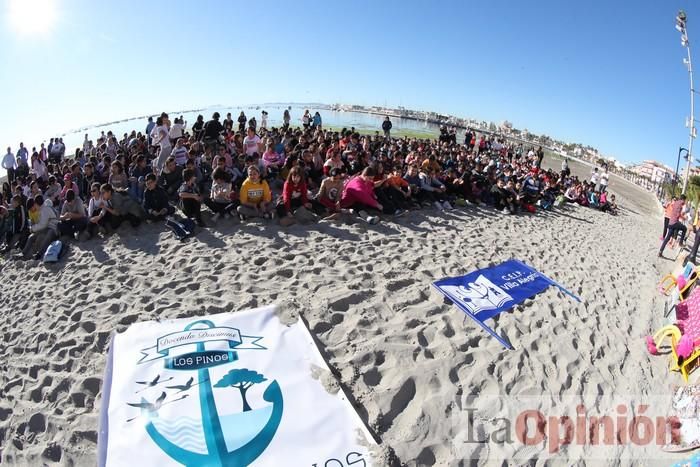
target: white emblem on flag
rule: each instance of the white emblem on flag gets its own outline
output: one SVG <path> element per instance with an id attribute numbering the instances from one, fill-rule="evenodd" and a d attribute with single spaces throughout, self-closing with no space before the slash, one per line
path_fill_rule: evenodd
<path id="1" fill-rule="evenodd" d="M 514 299 L 502 289 L 494 284 L 483 275 L 479 275 L 475 281 L 469 283 L 465 286 L 445 285 L 441 287 L 452 299 L 462 305 L 473 314 L 483 311 L 496 309 L 502 306 L 507 302 Z"/>

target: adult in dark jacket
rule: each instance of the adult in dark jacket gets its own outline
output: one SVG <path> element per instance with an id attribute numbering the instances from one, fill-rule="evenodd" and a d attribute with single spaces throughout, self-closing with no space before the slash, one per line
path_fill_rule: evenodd
<path id="1" fill-rule="evenodd" d="M 204 124 L 203 133 L 203 141 L 208 144 L 218 142 L 219 137 L 224 130 L 223 125 L 219 122 L 220 115 L 217 111 L 212 115 L 212 119 Z"/>
<path id="2" fill-rule="evenodd" d="M 195 140 L 199 141 L 202 139 L 204 130 L 204 124 L 205 126 L 204 120 L 202 115 L 198 115 L 196 122 L 193 124 L 192 129 Z"/>
<path id="3" fill-rule="evenodd" d="M 393 126 L 388 116 L 386 116 L 384 121 L 382 124 L 382 130 L 384 131 L 384 135 L 387 139 L 391 137 L 390 132 Z"/>

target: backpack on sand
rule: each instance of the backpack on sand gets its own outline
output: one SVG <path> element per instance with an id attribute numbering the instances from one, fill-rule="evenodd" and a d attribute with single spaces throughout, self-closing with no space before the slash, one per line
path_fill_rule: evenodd
<path id="1" fill-rule="evenodd" d="M 166 220 L 166 226 L 172 230 L 178 240 L 183 241 L 188 238 L 194 236 L 195 228 L 195 224 L 193 220 L 188 218 L 183 219 L 174 217 L 171 217 Z"/>
<path id="2" fill-rule="evenodd" d="M 43 259 L 43 263 L 55 263 L 59 261 L 64 252 L 64 247 L 63 243 L 59 240 L 55 240 L 49 245 L 44 254 Z"/>

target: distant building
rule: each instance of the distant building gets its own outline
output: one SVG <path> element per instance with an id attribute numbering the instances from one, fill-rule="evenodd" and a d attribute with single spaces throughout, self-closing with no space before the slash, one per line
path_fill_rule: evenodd
<path id="1" fill-rule="evenodd" d="M 649 180 L 653 183 L 669 183 L 673 181 L 675 172 L 672 168 L 653 160 L 645 160 L 643 163 L 629 167 L 630 170 L 640 176 Z"/>
<path id="2" fill-rule="evenodd" d="M 689 173 L 690 177 L 696 176 L 700 176 L 700 167 L 695 166 L 691 166 Z M 684 166 L 681 171 L 679 176 L 684 179 L 686 170 Z"/>
<path id="3" fill-rule="evenodd" d="M 506 120 L 501 123 L 499 128 L 502 133 L 507 134 L 511 134 L 511 133 L 513 129 L 513 124 L 510 122 Z"/>

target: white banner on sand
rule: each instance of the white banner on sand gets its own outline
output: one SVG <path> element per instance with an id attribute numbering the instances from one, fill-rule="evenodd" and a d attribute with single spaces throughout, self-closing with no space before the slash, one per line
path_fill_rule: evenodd
<path id="1" fill-rule="evenodd" d="M 206 317 L 134 324 L 124 333 L 115 335 L 110 349 L 104 385 L 100 424 L 99 465 L 108 467 L 141 465 L 156 466 L 272 466 L 289 465 L 315 467 L 363 467 L 372 465 L 369 448 L 376 443 L 341 390 L 334 394 L 326 390 L 319 378 L 333 378 L 302 320 L 289 327 L 281 323 L 273 306 L 241 312 L 219 314 Z"/>

